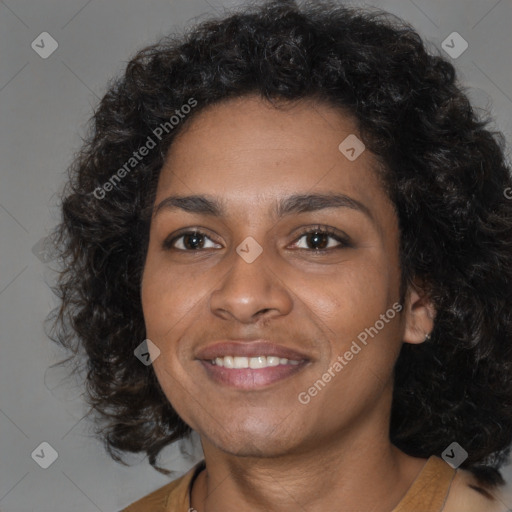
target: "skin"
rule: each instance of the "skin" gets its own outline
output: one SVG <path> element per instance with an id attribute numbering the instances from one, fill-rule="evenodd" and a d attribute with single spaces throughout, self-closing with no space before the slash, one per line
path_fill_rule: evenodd
<path id="1" fill-rule="evenodd" d="M 432 330 L 435 311 L 417 282 L 410 284 L 403 308 L 306 406 L 298 401 L 298 393 L 308 390 L 365 329 L 373 325 L 400 297 L 399 236 L 397 215 L 376 174 L 374 156 L 367 150 L 351 162 L 337 148 L 342 140 L 357 132 L 354 120 L 332 107 L 308 100 L 279 111 L 257 96 L 246 96 L 210 106 L 191 121 L 172 144 L 158 182 L 155 206 L 168 196 L 200 194 L 224 200 L 227 212 L 220 217 L 165 208 L 152 218 L 148 251 L 142 282 L 142 304 L 148 336 L 162 351 L 153 364 L 159 383 L 176 412 L 200 435 L 207 467 L 193 485 L 191 506 L 200 511 L 336 511 L 342 502 L 346 511 L 392 511 L 427 461 L 406 455 L 391 444 L 388 435 L 394 368 L 402 343 L 420 344 Z M 231 388 L 212 382 L 195 356 L 198 350 L 218 340 L 261 337 L 307 353 L 311 362 L 299 373 L 260 389 L 248 391 Z M 374 221 L 354 208 L 332 208 L 277 217 L 271 212 L 276 201 L 293 194 L 334 192 L 344 193 L 367 206 Z M 323 224 L 348 235 L 353 245 L 315 256 L 315 241 L 298 230 Z M 162 242 L 182 228 L 199 228 L 207 234 L 201 249 L 163 249 Z M 235 250 L 248 237 L 253 237 L 264 250 L 256 260 L 248 264 Z M 336 239 L 325 238 L 330 247 L 340 246 Z M 186 241 L 183 237 L 175 242 L 181 248 Z"/>

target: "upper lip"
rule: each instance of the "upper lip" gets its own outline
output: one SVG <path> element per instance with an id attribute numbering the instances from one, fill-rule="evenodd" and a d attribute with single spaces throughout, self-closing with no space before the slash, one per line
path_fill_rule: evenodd
<path id="1" fill-rule="evenodd" d="M 196 355 L 196 359 L 207 360 L 212 360 L 218 357 L 231 356 L 237 356 L 254 357 L 263 355 L 266 356 L 274 356 L 287 359 L 300 361 L 310 359 L 306 355 L 294 349 L 273 343 L 267 340 L 255 340 L 251 341 L 241 340 L 234 340 L 215 343 L 199 350 Z"/>

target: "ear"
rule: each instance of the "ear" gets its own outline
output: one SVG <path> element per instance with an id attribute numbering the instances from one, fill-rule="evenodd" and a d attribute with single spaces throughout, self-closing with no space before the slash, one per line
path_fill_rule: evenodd
<path id="1" fill-rule="evenodd" d="M 403 337 L 403 342 L 414 344 L 424 343 L 426 335 L 432 333 L 436 311 L 425 290 L 424 284 L 418 279 L 414 279 L 413 284 L 409 285 L 406 295 L 404 308 L 405 324 L 405 329 Z"/>

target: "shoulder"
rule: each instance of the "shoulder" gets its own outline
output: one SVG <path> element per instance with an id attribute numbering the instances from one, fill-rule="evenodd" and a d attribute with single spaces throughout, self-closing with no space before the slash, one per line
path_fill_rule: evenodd
<path id="1" fill-rule="evenodd" d="M 168 501 L 176 491 L 184 477 L 182 477 L 162 487 L 141 498 L 135 502 L 124 508 L 119 512 L 165 512 Z"/>
<path id="2" fill-rule="evenodd" d="M 455 475 L 442 512 L 458 512 L 462 511 L 469 512 L 508 512 L 508 508 L 501 499 L 502 495 L 499 488 L 492 489 L 484 488 L 476 479 L 472 473 L 466 470 L 458 469 Z"/>
<path id="3" fill-rule="evenodd" d="M 172 510 L 188 510 L 189 488 L 192 479 L 197 470 L 201 468 L 199 463 L 182 476 L 145 496 L 124 508 L 119 512 L 165 512 L 169 511 L 172 505 Z"/>

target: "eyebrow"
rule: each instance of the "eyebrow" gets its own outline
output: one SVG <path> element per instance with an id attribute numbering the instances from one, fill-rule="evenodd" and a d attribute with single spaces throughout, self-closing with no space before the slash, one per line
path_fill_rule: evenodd
<path id="1" fill-rule="evenodd" d="M 330 208 L 349 208 L 360 212 L 364 214 L 375 224 L 375 220 L 369 208 L 359 201 L 342 193 L 317 194 L 295 194 L 279 200 L 274 206 L 273 213 L 278 219 L 291 214 L 317 211 Z M 207 215 L 217 217 L 223 216 L 227 213 L 223 202 L 217 198 L 203 195 L 192 195 L 188 196 L 170 196 L 162 200 L 154 209 L 154 217 L 162 210 L 174 210 L 179 209 L 190 213 Z"/>

